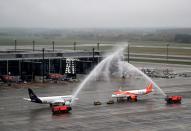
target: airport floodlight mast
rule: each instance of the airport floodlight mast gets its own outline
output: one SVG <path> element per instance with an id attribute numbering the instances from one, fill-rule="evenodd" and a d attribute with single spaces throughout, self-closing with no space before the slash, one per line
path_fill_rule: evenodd
<path id="1" fill-rule="evenodd" d="M 17 40 L 15 40 L 14 44 L 15 42 L 15 53 L 17 49 Z"/>
<path id="2" fill-rule="evenodd" d="M 93 47 L 92 51 L 93 59 L 93 63 L 94 61 L 95 53 L 95 49 Z"/>
<path id="3" fill-rule="evenodd" d="M 129 51 L 130 51 L 129 47 L 130 49 L 130 45 L 128 44 L 128 64 L 129 62 L 129 56 L 130 52 Z"/>
<path id="4" fill-rule="evenodd" d="M 32 41 L 33 45 L 33 53 L 35 50 L 35 41 L 34 40 Z"/>
<path id="5" fill-rule="evenodd" d="M 99 50 L 100 43 L 98 41 L 97 46 L 97 50 Z"/>
<path id="6" fill-rule="evenodd" d="M 171 44 L 167 44 L 166 47 L 166 63 L 168 64 L 169 51 L 169 45 Z"/>
<path id="7" fill-rule="evenodd" d="M 74 41 L 73 45 L 75 46 L 73 48 L 75 52 L 76 50 L 76 42 Z"/>
<path id="8" fill-rule="evenodd" d="M 54 53 L 55 43 L 56 42 L 52 41 L 52 47 L 54 49 L 52 49 Z"/>
<path id="9" fill-rule="evenodd" d="M 42 69 L 43 67 L 42 72 L 43 82 L 44 84 L 44 53 L 45 49 L 43 47 L 42 52 L 43 59 L 42 62 L 42 67 L 43 65 Z"/>

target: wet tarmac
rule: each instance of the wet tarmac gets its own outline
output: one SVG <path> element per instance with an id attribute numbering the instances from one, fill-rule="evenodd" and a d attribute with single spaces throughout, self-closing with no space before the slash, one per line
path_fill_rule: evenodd
<path id="1" fill-rule="evenodd" d="M 54 131 L 52 130 L 85 131 L 85 130 L 92 131 L 96 130 L 103 131 L 128 131 L 126 130 L 135 131 L 191 131 L 191 125 L 190 123 L 191 119 L 191 78 L 179 78 L 165 79 L 155 78 L 154 80 L 164 91 L 168 95 L 182 95 L 183 99 L 182 104 L 166 105 L 162 95 L 155 93 L 138 98 L 138 102 L 132 102 L 117 103 L 110 105 L 105 104 L 110 98 L 111 93 L 114 89 L 107 88 L 109 85 L 104 82 L 96 82 L 89 85 L 79 95 L 79 100 L 73 105 L 73 109 L 70 113 L 57 115 L 53 115 L 48 105 L 44 105 L 32 103 L 23 100 L 23 97 L 28 97 L 27 88 L 1 87 L 0 90 L 0 131 L 13 131 L 39 130 Z M 65 95 L 70 95 L 78 84 L 79 83 L 67 83 L 63 84 L 49 84 L 44 88 L 32 85 L 31 86 L 38 96 Z M 103 104 L 95 107 L 93 103 L 96 100 L 100 100 Z M 113 81 L 110 85 L 118 86 L 118 81 Z M 136 86 L 142 87 L 141 81 L 140 83 L 138 78 Z M 185 69 L 183 66 L 179 68 Z"/>

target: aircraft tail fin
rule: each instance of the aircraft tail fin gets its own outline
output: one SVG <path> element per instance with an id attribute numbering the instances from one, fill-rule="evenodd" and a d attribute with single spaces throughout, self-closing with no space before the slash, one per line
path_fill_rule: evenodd
<path id="1" fill-rule="evenodd" d="M 31 102 L 39 103 L 43 103 L 42 102 L 36 95 L 33 91 L 32 89 L 28 88 L 29 98 L 30 96 Z"/>
<path id="2" fill-rule="evenodd" d="M 119 87 L 118 91 L 122 91 L 121 87 Z"/>
<path id="3" fill-rule="evenodd" d="M 146 93 L 149 93 L 153 91 L 153 84 L 151 83 L 147 86 L 146 91 Z"/>

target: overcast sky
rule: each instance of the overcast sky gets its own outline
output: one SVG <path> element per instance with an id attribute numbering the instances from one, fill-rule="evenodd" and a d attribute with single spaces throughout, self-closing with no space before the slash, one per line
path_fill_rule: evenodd
<path id="1" fill-rule="evenodd" d="M 23 27 L 62 28 L 103 28 L 103 27 L 107 28 L 120 27 L 120 28 L 127 27 L 191 27 L 191 0 L 0 0 L 0 27 Z"/>

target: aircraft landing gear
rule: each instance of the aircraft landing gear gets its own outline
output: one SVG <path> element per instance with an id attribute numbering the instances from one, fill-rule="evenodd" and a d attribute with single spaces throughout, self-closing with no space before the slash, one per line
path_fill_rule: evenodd
<path id="1" fill-rule="evenodd" d="M 130 102 L 137 102 L 137 96 L 130 96 L 126 98 L 117 98 L 117 101 L 118 103 L 123 102 L 127 102 L 125 101 Z"/>
<path id="2" fill-rule="evenodd" d="M 131 97 L 130 95 L 128 98 L 127 96 L 127 101 L 133 102 L 137 102 L 137 96 Z"/>

